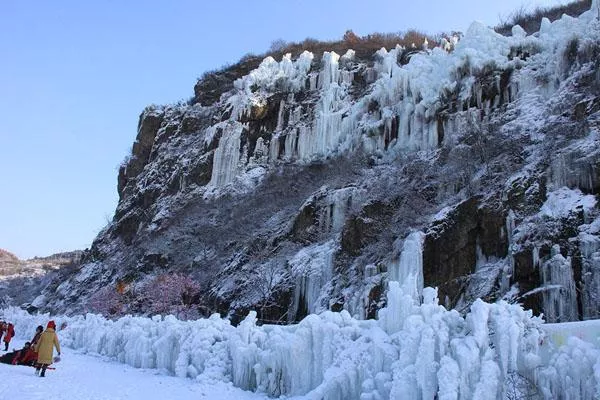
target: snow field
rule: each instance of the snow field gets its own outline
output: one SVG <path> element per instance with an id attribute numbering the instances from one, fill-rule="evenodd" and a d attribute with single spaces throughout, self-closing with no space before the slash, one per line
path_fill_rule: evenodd
<path id="1" fill-rule="evenodd" d="M 2 385 L 0 392 L 0 400 L 125 400 L 182 399 L 201 399 L 242 400 L 261 399 L 265 396 L 240 390 L 227 383 L 199 384 L 193 381 L 164 375 L 155 370 L 139 370 L 103 357 L 96 357 L 65 349 L 61 362 L 56 365 L 56 370 L 47 370 L 45 379 L 34 376 L 34 369 L 30 367 L 0 364 L 0 381 Z M 11 341 L 11 348 L 21 348 L 25 340 Z"/>

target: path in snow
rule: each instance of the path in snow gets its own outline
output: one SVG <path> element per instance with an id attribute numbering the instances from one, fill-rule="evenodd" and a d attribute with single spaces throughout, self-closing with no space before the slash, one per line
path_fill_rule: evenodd
<path id="1" fill-rule="evenodd" d="M 251 392 L 246 392 L 225 383 L 204 384 L 191 380 L 163 375 L 155 370 L 141 370 L 100 357 L 82 354 L 64 347 L 62 354 L 62 361 L 56 365 L 57 370 L 47 371 L 45 379 L 34 376 L 34 369 L 30 367 L 0 364 L 0 400 L 116 400 L 125 399 L 130 400 L 175 399 L 179 400 L 192 399 L 247 400 L 265 399 L 265 397 Z M 10 352 L 14 348 L 21 348 L 24 341 L 11 341 Z"/>

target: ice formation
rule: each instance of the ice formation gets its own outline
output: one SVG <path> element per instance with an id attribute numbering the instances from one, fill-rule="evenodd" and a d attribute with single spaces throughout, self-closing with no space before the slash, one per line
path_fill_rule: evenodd
<path id="1" fill-rule="evenodd" d="M 600 301 L 597 294 L 600 287 L 600 241 L 597 236 L 592 235 L 584 230 L 579 235 L 580 250 L 582 259 L 582 277 L 583 283 L 582 304 L 583 320 L 600 318 L 600 316 L 596 310 L 596 306 Z"/>
<path id="2" fill-rule="evenodd" d="M 502 301 L 492 305 L 476 300 L 465 317 L 438 304 L 436 289 L 422 287 L 422 232 L 413 232 L 405 239 L 398 259 L 390 264 L 386 307 L 380 310 L 378 320 L 355 320 L 348 311 L 311 314 L 295 326 L 258 325 L 254 311 L 236 328 L 216 314 L 208 319 L 184 322 L 171 317 L 125 317 L 113 322 L 96 315 L 55 318 L 68 326 L 58 334 L 67 348 L 104 355 L 136 367 L 160 369 L 181 377 L 231 382 L 242 389 L 264 392 L 272 396 L 300 396 L 307 399 L 493 399 L 503 399 L 510 389 L 510 377 L 518 375 L 544 398 L 600 398 L 599 323 L 587 321 L 596 333 L 586 341 L 573 336 L 558 344 L 544 334 L 544 323 L 519 307 Z M 247 163 L 308 162 L 359 149 L 375 154 L 436 149 L 442 141 L 452 145 L 454 134 L 470 124 L 477 124 L 496 106 L 518 100 L 535 103 L 548 99 L 560 83 L 565 66 L 553 61 L 573 37 L 593 38 L 600 0 L 593 0 L 593 10 L 576 19 L 564 17 L 554 22 L 543 20 L 538 36 L 526 36 L 522 28 L 513 28 L 513 37 L 504 37 L 475 22 L 450 53 L 438 48 L 415 56 L 403 67 L 397 61 L 401 48 L 378 50 L 365 95 L 357 99 L 350 94 L 355 80 L 353 54 L 324 53 L 319 71 L 311 71 L 314 55 L 306 51 L 295 61 L 288 54 L 279 61 L 267 57 L 256 70 L 235 82 L 233 91 L 225 94 L 220 101 L 229 107 L 231 121 L 217 123 L 204 131 L 206 144 L 220 135 L 213 162 L 211 186 L 225 186 L 246 171 Z M 325 242 L 299 251 L 289 262 L 296 278 L 295 311 L 304 306 L 309 313 L 325 310 L 322 300 L 332 277 L 334 242 Z M 543 299 L 549 321 L 571 320 L 578 313 L 570 259 L 554 246 L 550 259 L 541 263 L 537 247 L 531 252 L 543 282 Z M 564 218 L 577 207 L 584 212 L 595 205 L 595 198 L 563 187 L 570 179 L 563 173 L 565 160 L 557 158 L 552 190 L 538 218 Z M 600 286 L 600 244 L 594 234 L 600 231 L 600 223 L 593 222 L 579 231 L 584 287 L 583 303 L 596 304 L 591 288 Z M 268 106 L 267 95 L 276 91 L 287 93 L 279 100 L 274 131 L 258 140 L 253 154 L 244 155 L 243 137 L 251 114 Z M 339 230 L 349 203 L 351 188 L 331 193 L 330 207 L 322 216 L 321 229 Z M 486 96 L 472 75 L 486 67 L 515 71 L 495 96 Z M 32 316 L 16 309 L 3 310 L 3 317 L 14 322 L 20 335 L 35 331 L 36 325 L 45 323 L 48 316 Z M 446 93 L 457 93 L 456 113 L 443 120 L 437 117 Z M 510 58 L 511 48 L 539 47 L 539 53 L 531 56 L 532 67 L 519 58 Z M 315 100 L 312 110 L 297 102 L 295 96 L 308 89 Z M 506 222 L 506 232 L 512 245 L 516 217 L 511 211 Z M 529 121 L 533 127 L 542 119 L 533 112 Z M 549 78 L 542 86 L 536 78 L 542 74 Z M 369 110 L 376 103 L 377 111 Z"/>
<path id="3" fill-rule="evenodd" d="M 413 232 L 404 240 L 402 249 L 399 260 L 390 264 L 389 269 L 389 280 L 400 282 L 404 293 L 410 295 L 416 302 L 420 301 L 422 291 L 424 286 L 423 279 L 422 248 L 425 237 L 425 234 L 421 232 Z"/>
<path id="4" fill-rule="evenodd" d="M 333 276 L 333 258 L 336 248 L 334 243 L 331 241 L 320 245 L 316 245 L 304 248 L 297 253 L 289 262 L 292 269 L 292 274 L 296 280 L 292 310 L 292 315 L 296 315 L 299 309 L 304 308 L 307 313 L 313 313 L 322 311 L 328 309 L 329 303 L 322 304 L 321 300 L 326 298 L 327 293 L 326 290 Z"/>
<path id="5" fill-rule="evenodd" d="M 464 131 L 466 126 L 481 124 L 491 110 L 509 102 L 520 101 L 524 104 L 545 102 L 555 92 L 564 76 L 565 64 L 555 62 L 574 36 L 593 39 L 594 31 L 589 24 L 597 24 L 597 3 L 594 8 L 576 19 L 566 16 L 553 22 L 543 20 L 538 37 L 528 36 L 522 28 L 514 26 L 511 37 L 502 36 L 480 23 L 473 23 L 459 42 L 454 38 L 446 44 L 452 52 L 437 47 L 412 56 L 408 64 L 400 65 L 397 60 L 404 48 L 380 49 L 375 56 L 375 65 L 369 67 L 357 60 L 352 50 L 341 56 L 333 52 L 325 52 L 319 63 L 315 63 L 313 54 L 306 51 L 295 60 L 287 53 L 279 62 L 269 56 L 256 69 L 234 83 L 234 90 L 223 95 L 221 102 L 230 108 L 232 121 L 244 121 L 254 110 L 266 107 L 268 98 L 275 92 L 286 95 L 277 104 L 277 124 L 256 149 L 262 154 L 268 154 L 268 163 L 287 162 L 309 162 L 361 149 L 366 152 L 378 154 L 435 149 L 442 143 L 452 144 L 458 132 Z M 244 160 L 236 160 L 237 127 L 233 132 L 223 134 L 214 165 L 211 183 L 218 185 L 230 181 L 232 176 L 243 171 Z M 361 97 L 352 96 L 357 73 L 367 80 L 368 88 Z M 496 87 L 485 89 L 475 76 L 486 70 L 491 71 Z M 525 61 L 511 53 L 515 49 L 534 49 L 531 59 Z M 552 166 L 557 186 L 565 180 L 565 169 L 557 165 Z M 542 119 L 532 114 L 530 127 L 524 126 L 524 131 L 538 125 Z M 451 111 L 440 118 L 440 110 Z M 298 95 L 311 101 L 297 101 Z M 372 104 L 378 105 L 376 110 L 371 109 Z M 549 79 L 537 79 L 543 75 Z"/>
<path id="6" fill-rule="evenodd" d="M 477 300 L 463 319 L 458 312 L 439 306 L 434 288 L 423 288 L 422 303 L 416 303 L 397 282 L 391 282 L 388 293 L 388 306 L 380 311 L 381 320 L 356 320 L 345 311 L 310 315 L 298 324 L 288 326 L 258 325 L 254 311 L 236 328 L 217 315 L 196 321 L 180 321 L 171 316 L 150 318 L 129 316 L 113 321 L 91 314 L 73 317 L 54 317 L 58 325 L 67 325 L 58 333 L 64 347 L 84 352 L 108 356 L 119 362 L 142 368 L 155 368 L 180 377 L 187 377 L 207 382 L 218 381 L 231 382 L 242 389 L 264 392 L 272 396 L 298 396 L 304 399 L 435 399 L 503 399 L 507 392 L 517 390 L 511 384 L 513 375 L 523 377 L 530 388 L 547 399 L 560 398 L 595 399 L 600 392 L 600 354 L 598 339 L 599 321 L 550 325 L 548 336 L 540 320 L 518 306 L 502 302 L 490 304 Z M 14 322 L 20 336 L 35 332 L 35 326 L 47 322 L 48 315 L 30 315 L 20 309 L 3 309 L 4 318 Z M 576 332 L 588 332 L 587 336 Z"/>
<path id="7" fill-rule="evenodd" d="M 561 255 L 559 246 L 554 244 L 552 251 L 550 260 L 544 263 L 541 271 L 543 287 L 543 300 L 546 320 L 550 322 L 558 322 L 573 321 L 578 319 L 576 289 L 570 257 L 565 258 Z"/>
<path id="8" fill-rule="evenodd" d="M 240 155 L 241 133 L 243 128 L 241 124 L 236 124 L 232 127 L 226 126 L 214 155 L 214 166 L 212 170 L 212 174 L 210 183 L 214 186 L 221 186 L 231 182 L 238 172 L 240 160 Z"/>

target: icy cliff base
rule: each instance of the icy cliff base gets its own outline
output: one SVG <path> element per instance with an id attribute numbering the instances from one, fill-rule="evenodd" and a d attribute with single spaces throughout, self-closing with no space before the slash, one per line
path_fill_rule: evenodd
<path id="1" fill-rule="evenodd" d="M 518 306 L 505 303 L 489 304 L 477 300 L 465 317 L 438 305 L 435 289 L 423 289 L 423 304 L 418 305 L 412 296 L 404 292 L 398 283 L 391 282 L 388 294 L 388 307 L 381 310 L 380 319 L 364 321 L 354 319 L 346 312 L 311 315 L 294 326 L 256 325 L 256 316 L 253 311 L 237 328 L 215 315 L 208 319 L 182 322 L 173 317 L 159 318 L 124 317 L 114 322 L 95 315 L 56 318 L 58 325 L 67 324 L 59 333 L 63 346 L 108 356 L 135 367 L 160 369 L 175 375 L 204 381 L 230 381 L 242 389 L 264 392 L 272 396 L 300 396 L 305 399 L 475 399 L 502 399 L 509 393 L 534 393 L 545 398 L 595 399 L 600 393 L 600 352 L 597 345 L 572 337 L 558 349 L 545 334 L 540 320 Z M 20 334 L 34 332 L 36 325 L 46 323 L 48 316 L 32 316 L 17 308 L 3 310 L 4 318 L 14 322 Z M 561 333 L 554 324 L 553 337 Z"/>

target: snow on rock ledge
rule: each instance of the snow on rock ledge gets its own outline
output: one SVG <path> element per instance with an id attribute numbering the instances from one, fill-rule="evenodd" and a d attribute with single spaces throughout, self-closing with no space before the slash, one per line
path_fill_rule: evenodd
<path id="1" fill-rule="evenodd" d="M 502 399 L 510 388 L 508 377 L 518 374 L 540 385 L 537 389 L 546 398 L 571 398 L 592 399 L 600 393 L 600 352 L 597 345 L 570 338 L 557 352 L 551 341 L 545 341 L 541 320 L 518 306 L 502 302 L 492 304 L 476 301 L 465 318 L 439 305 L 434 288 L 423 289 L 423 304 L 417 305 L 411 295 L 405 295 L 398 283 L 392 282 L 389 290 L 388 307 L 382 311 L 382 320 L 355 320 L 345 311 L 310 315 L 298 324 L 289 326 L 258 325 L 254 311 L 236 328 L 216 315 L 208 319 L 183 322 L 170 316 L 149 318 L 127 316 L 114 322 L 95 315 L 56 318 L 58 325 L 67 324 L 58 334 L 64 346 L 84 352 L 104 355 L 136 367 L 160 369 L 179 376 L 211 381 L 229 381 L 244 389 L 265 392 L 273 396 L 300 396 L 307 399 L 435 399 Z M 35 326 L 47 322 L 48 315 L 31 316 L 20 309 L 3 310 L 4 318 L 14 322 L 20 334 L 34 333 Z M 389 318 L 395 318 L 394 324 L 389 324 Z"/>

